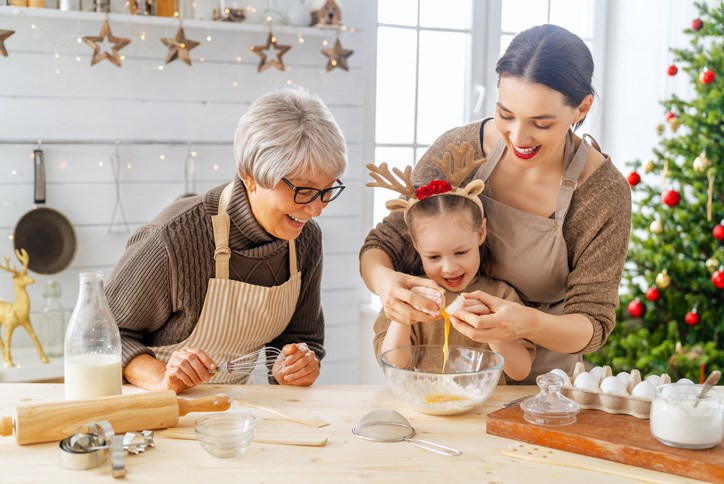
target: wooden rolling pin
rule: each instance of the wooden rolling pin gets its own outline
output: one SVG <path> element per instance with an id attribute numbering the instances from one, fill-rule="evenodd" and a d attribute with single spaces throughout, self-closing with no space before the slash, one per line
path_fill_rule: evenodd
<path id="1" fill-rule="evenodd" d="M 223 393 L 195 399 L 178 398 L 174 391 L 167 391 L 57 402 L 30 404 L 16 407 L 15 417 L 0 417 L 0 435 L 5 436 L 15 435 L 16 441 L 20 445 L 61 440 L 71 435 L 80 426 L 86 423 L 102 420 L 110 421 L 115 433 L 124 433 L 130 431 L 149 430 L 176 427 L 180 416 L 193 412 L 216 412 L 230 409 L 231 398 Z"/>

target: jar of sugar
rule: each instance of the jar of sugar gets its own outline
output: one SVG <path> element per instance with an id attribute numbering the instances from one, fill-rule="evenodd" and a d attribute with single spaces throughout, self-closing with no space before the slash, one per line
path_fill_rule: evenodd
<path id="1" fill-rule="evenodd" d="M 705 397 L 697 399 L 703 385 L 681 384 L 667 384 L 657 387 L 651 406 L 650 419 L 650 428 L 654 437 L 661 442 L 670 446 L 691 449 L 705 449 L 713 447 L 721 443 L 724 438 L 724 406 L 720 395 L 716 389 L 712 389 Z"/>

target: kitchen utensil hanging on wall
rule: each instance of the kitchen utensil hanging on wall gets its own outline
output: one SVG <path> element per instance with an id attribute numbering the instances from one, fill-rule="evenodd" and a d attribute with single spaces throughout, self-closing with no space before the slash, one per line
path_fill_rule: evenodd
<path id="1" fill-rule="evenodd" d="M 196 169 L 195 158 L 196 153 L 193 152 L 189 143 L 187 150 L 187 153 L 184 164 L 184 188 L 185 192 L 176 199 L 178 200 L 189 197 L 196 196 L 195 189 L 196 178 L 195 169 Z"/>
<path id="2" fill-rule="evenodd" d="M 46 198 L 46 182 L 43 150 L 39 146 L 34 151 L 33 161 L 34 165 L 34 197 L 35 207 L 23 215 L 16 224 L 13 236 L 15 249 L 25 249 L 30 257 L 28 269 L 40 274 L 55 274 L 62 271 L 68 267 L 74 256 L 76 248 L 76 239 L 73 227 L 69 220 L 59 211 L 45 206 Z"/>
<path id="3" fill-rule="evenodd" d="M 111 218 L 108 227 L 108 234 L 127 234 L 130 230 L 122 203 L 120 192 L 120 171 L 121 163 L 119 147 L 119 143 L 116 143 L 115 148 L 115 152 L 111 156 L 111 165 L 114 181 L 116 198 Z M 115 222 L 117 213 L 120 217 L 119 222 Z"/>

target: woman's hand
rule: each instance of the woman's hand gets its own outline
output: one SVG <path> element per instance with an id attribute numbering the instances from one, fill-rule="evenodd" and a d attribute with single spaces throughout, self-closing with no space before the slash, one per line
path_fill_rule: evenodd
<path id="1" fill-rule="evenodd" d="M 318 377 L 320 373 L 319 361 L 316 356 L 313 350 L 309 349 L 305 343 L 294 343 L 286 345 L 282 348 L 282 353 L 277 359 L 273 366 L 272 372 L 278 383 L 283 385 L 308 386 L 312 384 Z M 281 363 L 282 355 L 285 357 L 285 363 L 283 369 Z"/>
<path id="2" fill-rule="evenodd" d="M 444 291 L 434 282 L 430 280 L 397 272 L 390 270 L 381 281 L 379 286 L 381 289 L 379 293 L 386 316 L 391 320 L 408 326 L 419 322 L 433 322 L 439 314 L 439 310 L 443 305 L 443 297 Z"/>
<path id="3" fill-rule="evenodd" d="M 158 386 L 160 390 L 174 390 L 177 394 L 184 390 L 206 382 L 213 376 L 208 371 L 216 369 L 216 364 L 208 355 L 198 348 L 185 347 L 173 352 L 166 365 L 166 369 Z"/>
<path id="4" fill-rule="evenodd" d="M 528 313 L 529 309 L 520 304 L 501 299 L 481 291 L 476 291 L 465 295 L 464 308 L 455 312 L 450 318 L 455 329 L 469 338 L 482 343 L 502 343 L 516 340 L 524 337 L 526 324 L 530 317 Z"/>

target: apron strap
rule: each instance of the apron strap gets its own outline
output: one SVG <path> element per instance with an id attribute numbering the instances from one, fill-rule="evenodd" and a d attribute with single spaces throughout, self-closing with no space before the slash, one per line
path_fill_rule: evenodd
<path id="1" fill-rule="evenodd" d="M 298 272 L 297 267 L 297 255 L 295 243 L 294 238 L 289 241 L 289 265 L 290 277 L 294 275 L 294 274 Z"/>
<path id="2" fill-rule="evenodd" d="M 579 177 L 585 165 L 588 158 L 589 144 L 585 141 L 585 134 L 578 148 L 573 155 L 571 160 L 565 172 L 560 181 L 560 189 L 556 204 L 555 219 L 559 221 L 561 226 L 569 208 L 573 194 L 577 187 Z M 570 130 L 566 139 L 566 145 L 564 151 L 564 159 L 569 158 L 574 146 L 573 139 L 573 134 Z"/>
<path id="3" fill-rule="evenodd" d="M 491 151 L 491 152 L 486 158 L 486 162 L 482 164 L 476 172 L 474 179 L 479 179 L 487 183 L 487 180 L 502 156 L 506 146 L 502 136 L 499 141 Z"/>
<path id="4" fill-rule="evenodd" d="M 215 264 L 215 278 L 220 279 L 229 279 L 229 262 L 231 255 L 229 244 L 230 218 L 226 212 L 226 207 L 230 198 L 233 186 L 233 183 L 229 183 L 223 190 L 219 201 L 218 214 L 211 217 L 214 231 L 215 250 L 214 254 Z"/>

